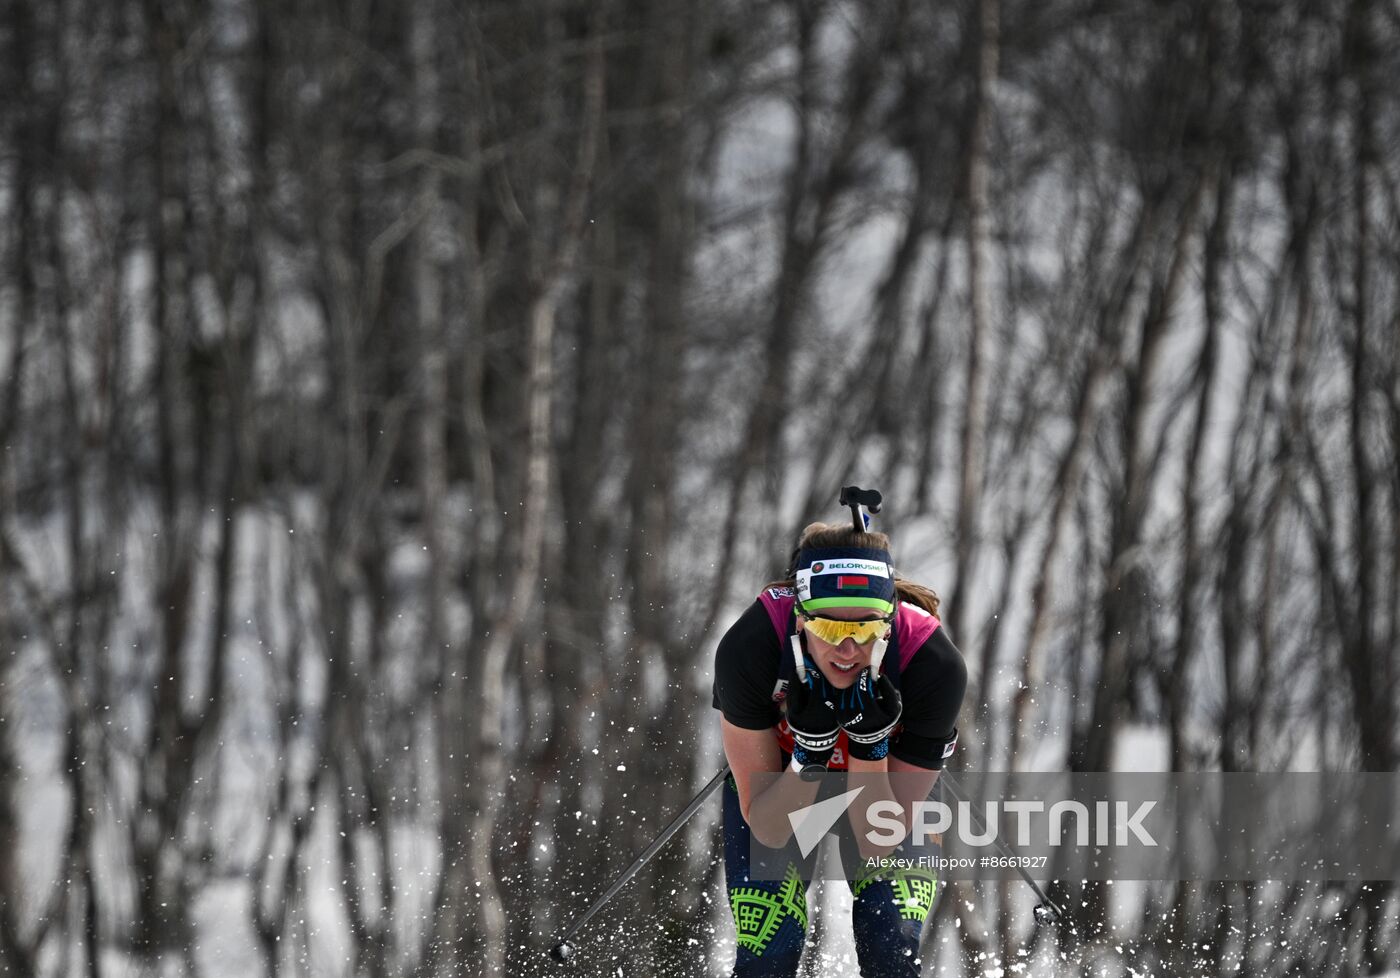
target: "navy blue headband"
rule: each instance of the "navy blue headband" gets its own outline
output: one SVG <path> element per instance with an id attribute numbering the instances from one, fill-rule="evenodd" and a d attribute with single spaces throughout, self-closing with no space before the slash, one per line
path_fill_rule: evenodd
<path id="1" fill-rule="evenodd" d="M 886 614 L 892 613 L 895 606 L 895 584 L 892 563 L 889 552 L 880 548 L 832 547 L 828 548 L 804 548 L 799 552 L 796 564 L 796 589 L 799 607 L 802 611 L 815 611 L 830 607 L 868 607 Z"/>

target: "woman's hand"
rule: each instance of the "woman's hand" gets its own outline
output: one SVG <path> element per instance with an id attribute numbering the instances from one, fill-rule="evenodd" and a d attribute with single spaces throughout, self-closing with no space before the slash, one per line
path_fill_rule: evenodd
<path id="1" fill-rule="evenodd" d="M 840 726 L 847 732 L 849 757 L 859 760 L 880 760 L 888 756 L 890 737 L 902 714 L 902 698 L 888 676 L 872 677 L 870 668 L 865 668 L 860 674 L 855 684 L 840 694 L 833 702 Z"/>
<path id="2" fill-rule="evenodd" d="M 799 765 L 815 764 L 824 766 L 829 764 L 840 729 L 839 718 L 832 705 L 834 692 L 813 660 L 805 654 L 802 661 L 804 674 L 790 686 L 786 700 L 787 722 L 796 744 L 793 756 Z"/>

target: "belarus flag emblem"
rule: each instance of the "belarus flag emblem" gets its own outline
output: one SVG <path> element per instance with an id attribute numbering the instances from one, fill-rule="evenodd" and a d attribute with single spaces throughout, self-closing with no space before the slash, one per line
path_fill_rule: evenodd
<path id="1" fill-rule="evenodd" d="M 853 588 L 868 589 L 869 585 L 869 580 L 867 576 L 843 576 L 838 576 L 837 588 L 842 589 Z"/>

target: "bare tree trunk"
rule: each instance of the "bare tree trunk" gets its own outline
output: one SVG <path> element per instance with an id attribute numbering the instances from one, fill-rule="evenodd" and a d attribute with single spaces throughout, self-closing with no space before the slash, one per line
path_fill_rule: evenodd
<path id="1" fill-rule="evenodd" d="M 946 286 L 953 249 L 951 239 L 958 213 L 957 199 L 949 200 L 941 230 L 937 237 L 939 255 L 930 292 L 919 314 L 919 342 L 915 358 L 920 394 L 916 401 L 919 411 L 914 427 L 917 449 L 915 513 L 927 513 L 931 507 L 937 466 L 941 406 L 940 401 L 940 385 L 928 381 L 938 368 L 939 335 L 939 320 L 947 290 Z"/>
<path id="2" fill-rule="evenodd" d="M 1189 666 L 1200 643 L 1197 597 L 1205 590 L 1205 559 L 1199 530 L 1201 486 L 1206 482 L 1206 468 L 1202 448 L 1209 428 L 1219 370 L 1219 346 L 1223 314 L 1222 287 L 1226 262 L 1234 184 L 1231 174 L 1223 175 L 1218 188 L 1214 215 L 1204 246 L 1204 295 L 1205 331 L 1192 380 L 1198 392 L 1186 460 L 1187 477 L 1182 487 L 1182 569 L 1178 592 L 1176 644 L 1169 672 L 1165 679 L 1170 743 L 1169 752 L 1171 771 L 1190 770 L 1185 733 L 1190 699 Z M 1185 966 L 1191 899 L 1199 896 L 1199 887 L 1183 882 L 1177 884 L 1164 931 L 1168 939 L 1166 957 L 1178 967 Z"/>
<path id="3" fill-rule="evenodd" d="M 289 632 L 282 636 L 269 619 L 260 630 L 280 646 L 280 655 L 270 657 L 267 682 L 277 705 L 274 730 L 276 756 L 286 759 L 278 767 L 273 799 L 262 837 L 255 851 L 258 867 L 253 875 L 252 924 L 267 978 L 277 978 L 283 969 L 285 949 L 292 943 L 283 939 L 293 932 L 299 875 L 313 822 L 314 810 L 325 765 L 315 764 L 304 779 L 290 762 L 306 717 L 300 704 L 309 652 L 296 593 L 305 585 L 292 551 L 291 534 L 277 533 L 277 543 L 272 539 L 277 522 L 269 518 L 267 535 L 256 550 L 269 563 L 261 579 L 270 589 L 274 580 L 283 586 L 278 595 L 269 594 L 258 604 L 272 618 L 272 609 L 279 608 L 290 624 Z M 275 556 L 283 556 L 285 579 L 275 574 L 270 566 Z M 323 756 L 318 747 L 313 756 Z"/>
<path id="4" fill-rule="evenodd" d="M 989 274 L 994 263 L 991 257 L 989 180 L 990 134 L 995 108 L 995 89 L 999 72 L 1000 46 L 1000 0 L 978 0 L 979 28 L 977 35 L 977 86 L 969 140 L 967 245 L 970 300 L 970 328 L 960 445 L 960 475 L 956 528 L 954 584 L 946 614 L 955 621 L 965 613 L 962 604 L 970 590 L 974 554 L 977 543 L 977 516 L 985 471 L 987 398 L 985 366 L 992 328 Z"/>
<path id="5" fill-rule="evenodd" d="M 0 800 L 0 891 L 3 895 L 3 905 L 0 909 L 0 967 L 17 974 L 36 974 L 34 963 L 35 947 L 26 939 L 21 927 L 23 909 L 30 904 L 19 865 L 20 837 L 15 786 L 21 783 L 20 765 L 12 745 L 12 724 L 7 723 L 0 739 L 0 784 L 5 795 Z M 0 673 L 0 695 L 4 695 L 6 701 L 0 701 L 0 716 L 13 716 L 12 706 L 8 701 L 13 685 L 14 670 L 8 666 L 14 660 L 8 656 L 6 666 Z M 9 641 L 16 632 L 8 616 L 0 612 L 0 636 Z"/>
<path id="6" fill-rule="evenodd" d="M 547 288 L 535 299 L 530 312 L 529 353 L 530 370 L 526 387 L 530 418 L 529 455 L 521 528 L 521 558 L 514 575 L 512 599 L 503 619 L 494 624 L 484 651 L 478 687 L 480 696 L 473 784 L 471 788 L 473 821 L 469 847 L 469 861 L 479 907 L 482 973 L 492 975 L 504 974 L 506 921 L 494 864 L 493 837 L 497 814 L 505 796 L 505 768 L 501 736 L 504 708 L 506 662 L 538 579 L 543 542 L 544 511 L 549 505 L 550 471 L 549 425 L 552 394 L 552 340 L 557 292 Z"/>
<path id="7" fill-rule="evenodd" d="M 656 787 L 638 801 L 638 814 L 650 824 L 660 824 L 685 801 L 684 792 L 695 780 L 698 752 L 687 752 L 680 763 L 674 753 L 655 749 L 677 737 L 674 710 L 639 692 L 659 679 L 669 691 L 694 656 L 693 645 L 677 626 L 676 598 L 672 569 L 681 437 L 683 373 L 686 360 L 685 308 L 694 225 L 690 183 L 689 93 L 694 83 L 692 49 L 704 17 L 701 7 L 670 0 L 651 5 L 641 71 L 643 105 L 656 107 L 661 121 L 644 139 L 653 166 L 652 185 L 639 203 L 653 230 L 648 246 L 643 314 L 636 327 L 638 389 L 628 427 L 630 455 L 625 491 L 630 522 L 624 567 L 631 586 L 629 614 L 633 638 L 621 659 L 638 663 L 648 682 L 617 684 L 611 691 L 609 715 L 624 717 L 641 733 L 623 746 L 628 771 L 636 771 L 639 781 Z M 673 881 L 686 875 L 686 852 L 678 845 L 659 852 L 650 871 L 655 905 L 662 914 L 667 939 L 651 941 L 647 955 L 632 966 L 660 973 L 682 973 L 693 948 L 679 939 L 682 931 L 693 927 L 697 893 L 677 893 Z"/>
<path id="8" fill-rule="evenodd" d="M 15 654 L 0 656 L 0 716 L 6 721 L 0 729 L 0 967 L 18 974 L 35 974 L 33 955 L 37 949 L 22 933 L 23 910 L 30 904 L 20 867 L 19 813 L 22 802 L 17 723 L 11 722 L 19 660 Z M 23 403 L 26 351 L 37 289 L 30 254 L 18 243 L 7 253 L 0 253 L 0 263 L 10 268 L 15 290 L 14 324 L 6 343 L 6 361 L 0 371 L 0 445 L 6 448 L 0 451 L 0 580 L 14 581 L 9 548 L 5 542 L 15 505 L 12 439 Z M 17 230 L 17 242 L 35 241 L 33 154 L 37 145 L 31 98 L 14 100 L 7 119 L 6 143 L 13 146 L 14 158 L 10 204 L 4 214 Z M 8 30 L 9 43 L 0 52 L 0 88 L 13 93 L 30 94 L 30 55 L 33 43 L 30 10 L 24 2 L 9 5 Z M 22 627 L 10 611 L 19 603 L 0 585 L 0 642 L 14 649 Z"/>
<path id="9" fill-rule="evenodd" d="M 461 287 L 465 336 L 459 370 L 462 378 L 462 423 L 472 508 L 461 579 L 467 582 L 483 581 L 492 573 L 500 552 L 499 475 L 491 453 L 493 434 L 489 421 L 486 372 L 489 331 L 486 311 L 498 268 L 501 235 L 483 252 L 479 219 L 490 193 L 480 167 L 492 103 L 477 10 L 465 11 L 461 84 L 473 108 L 462 122 L 460 153 L 473 165 L 463 175 L 457 203 L 463 218 L 458 237 L 463 253 Z M 472 715 L 467 668 L 473 650 L 469 640 L 458 647 L 444 647 L 439 658 L 439 710 L 435 718 L 442 859 L 428 932 L 431 936 L 418 974 L 429 975 L 461 962 L 468 929 L 467 894 L 474 892 L 473 864 L 470 856 L 474 826 L 468 816 L 475 802 L 470 794 L 475 731 L 466 719 Z M 488 618 L 486 597 L 481 587 L 470 587 L 467 595 L 472 628 Z"/>
<path id="10" fill-rule="evenodd" d="M 1222 289 L 1233 188 L 1233 179 L 1227 173 L 1220 181 L 1213 220 L 1204 245 L 1204 296 L 1205 332 L 1193 379 L 1197 391 L 1196 406 L 1186 462 L 1187 477 L 1182 487 L 1182 573 L 1178 596 L 1176 645 L 1168 679 L 1167 706 L 1171 740 L 1170 751 L 1172 771 L 1185 770 L 1186 750 L 1184 735 L 1189 689 L 1188 676 L 1193 654 L 1200 644 L 1197 629 L 1197 595 L 1203 583 L 1204 558 L 1199 533 L 1200 486 L 1206 481 L 1202 449 L 1210 424 L 1218 367 L 1222 309 Z"/>
<path id="11" fill-rule="evenodd" d="M 448 391 L 448 366 L 453 353 L 445 321 L 445 271 L 435 253 L 435 240 L 442 233 L 434 224 L 444 205 L 440 171 L 426 166 L 419 177 L 417 193 L 429 217 L 416 230 L 412 254 L 420 402 L 416 444 L 418 482 L 422 512 L 421 533 L 427 556 L 424 591 L 423 660 L 421 685 L 426 689 L 441 681 L 452 643 L 447 622 L 448 597 L 453 576 L 451 534 L 444 512 L 449 485 L 448 462 L 448 422 L 451 410 Z M 437 36 L 439 8 L 424 4 L 413 12 L 410 41 L 413 70 L 416 145 L 424 149 L 436 149 L 442 124 L 441 81 L 437 67 Z M 389 820 L 387 815 L 381 849 L 385 857 L 382 870 L 386 878 L 391 876 Z M 392 921 L 391 908 L 387 902 L 380 910 Z"/>
<path id="12" fill-rule="evenodd" d="M 188 404 L 181 389 L 186 377 L 184 353 L 188 341 L 187 268 L 180 243 L 185 227 L 185 199 L 179 176 L 182 171 L 176 68 L 179 9 L 148 2 L 145 9 L 158 90 L 153 208 L 154 320 L 157 332 L 156 379 L 159 425 L 159 510 L 161 522 L 156 595 L 161 621 L 156 669 L 157 685 L 141 778 L 141 810 L 132 829 L 139 891 L 135 943 L 148 968 L 157 969 L 167 954 L 177 950 L 184 931 L 182 916 L 185 905 L 179 882 L 179 816 L 192 757 L 184 717 L 187 676 L 184 644 L 188 635 L 193 573 L 187 473 L 189 466 L 183 429 L 189 423 Z"/>

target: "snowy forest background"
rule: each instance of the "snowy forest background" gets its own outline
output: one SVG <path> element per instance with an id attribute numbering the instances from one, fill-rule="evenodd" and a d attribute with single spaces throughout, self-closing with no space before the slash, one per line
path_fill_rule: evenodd
<path id="1" fill-rule="evenodd" d="M 554 973 L 542 951 L 722 763 L 709 688 L 714 643 L 813 518 L 836 518 L 841 483 L 879 486 L 902 572 L 935 588 L 972 674 L 957 765 L 969 769 L 1396 770 L 1400 668 L 1400 6 L 1392 1 L 1033 0 L 591 0 L 6 0 L 0 30 L 0 972 L 25 976 L 422 976 Z M 1400 894 L 1388 884 L 1254 885 L 1056 886 L 1077 920 L 1034 936 L 1021 884 L 951 887 L 927 933 L 927 974 L 1362 975 L 1398 968 Z M 711 805 L 579 939 L 579 975 L 727 974 L 733 948 Z M 848 921 L 822 914 L 808 974 L 853 974 Z"/>

